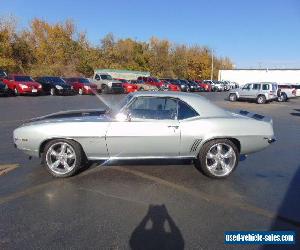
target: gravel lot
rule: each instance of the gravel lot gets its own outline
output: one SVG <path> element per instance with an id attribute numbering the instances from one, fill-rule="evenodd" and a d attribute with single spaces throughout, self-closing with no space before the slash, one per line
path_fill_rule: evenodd
<path id="1" fill-rule="evenodd" d="M 38 116 L 62 110 L 92 108 L 104 108 L 103 103 L 94 96 L 69 96 L 65 97 L 55 96 L 0 98 L 0 174 L 0 188 L 0 249 L 65 248 L 104 249 L 262 249 L 273 249 L 277 246 L 241 245 L 224 245 L 224 231 L 245 230 L 265 231 L 270 230 L 296 230 L 298 244 L 283 249 L 299 249 L 300 223 L 300 99 L 294 99 L 286 103 L 273 103 L 262 105 L 245 102 L 231 103 L 225 100 L 229 93 L 200 93 L 220 106 L 231 110 L 244 109 L 273 117 L 275 134 L 278 141 L 265 150 L 249 156 L 245 161 L 241 162 L 233 175 L 225 180 L 212 180 L 199 173 L 189 161 L 177 162 L 167 160 L 161 161 L 110 162 L 105 164 L 94 163 L 85 171 L 74 177 L 66 179 L 54 179 L 41 167 L 38 159 L 29 160 L 24 154 L 13 147 L 12 140 L 12 131 L 25 120 Z M 108 95 L 105 99 L 113 104 L 123 96 L 119 95 Z"/>

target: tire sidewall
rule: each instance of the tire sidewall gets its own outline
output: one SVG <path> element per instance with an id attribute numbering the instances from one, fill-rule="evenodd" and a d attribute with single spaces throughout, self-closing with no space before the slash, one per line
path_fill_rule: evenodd
<path id="1" fill-rule="evenodd" d="M 225 178 L 229 176 L 233 173 L 237 166 L 239 161 L 239 155 L 240 157 L 239 151 L 237 147 L 231 140 L 227 139 L 214 139 L 212 140 L 207 142 L 202 146 L 200 150 L 197 158 L 196 167 L 203 173 L 207 176 L 211 178 L 217 179 L 221 179 Z M 206 162 L 206 155 L 213 145 L 218 144 L 218 143 L 222 143 L 230 145 L 233 149 L 235 153 L 236 161 L 234 166 L 232 170 L 227 174 L 223 176 L 219 176 L 215 175 L 209 171 Z"/>
<path id="2" fill-rule="evenodd" d="M 63 178 L 72 176 L 76 174 L 82 166 L 83 152 L 81 146 L 76 142 L 71 140 L 61 139 L 55 139 L 48 142 L 45 147 L 44 150 L 42 157 L 42 161 L 47 170 L 52 176 L 60 178 Z M 73 149 L 75 153 L 76 157 L 76 162 L 74 167 L 70 172 L 63 174 L 58 174 L 52 171 L 48 165 L 46 160 L 46 156 L 49 149 L 52 145 L 59 142 L 63 142 L 69 144 Z"/>
<path id="3" fill-rule="evenodd" d="M 263 95 L 259 95 L 257 98 L 257 103 L 260 104 L 265 104 L 266 102 L 266 97 Z"/>
<path id="4" fill-rule="evenodd" d="M 229 99 L 231 102 L 235 102 L 237 99 L 237 95 L 233 93 L 229 95 Z"/>

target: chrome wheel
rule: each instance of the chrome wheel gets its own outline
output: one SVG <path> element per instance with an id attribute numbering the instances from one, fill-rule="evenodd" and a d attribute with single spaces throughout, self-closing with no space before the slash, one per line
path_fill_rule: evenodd
<path id="1" fill-rule="evenodd" d="M 226 143 L 218 143 L 214 145 L 208 150 L 208 151 L 206 155 L 206 165 L 208 170 L 212 175 L 220 177 L 229 175 L 232 171 L 234 168 L 236 164 L 236 154 L 234 150 L 231 145 L 229 145 Z"/>
<path id="2" fill-rule="evenodd" d="M 58 142 L 52 145 L 51 146 L 47 151 L 46 158 L 46 162 L 50 170 L 54 172 L 56 174 L 61 175 L 66 174 L 70 172 L 75 168 L 76 164 L 76 154 L 74 148 L 69 144 L 65 142 Z"/>
<path id="3" fill-rule="evenodd" d="M 80 88 L 78 91 L 79 95 L 83 95 L 83 89 Z"/>

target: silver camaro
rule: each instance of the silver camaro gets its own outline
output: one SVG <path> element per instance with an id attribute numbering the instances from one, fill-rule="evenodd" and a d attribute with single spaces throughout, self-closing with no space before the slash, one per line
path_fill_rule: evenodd
<path id="1" fill-rule="evenodd" d="M 215 178 L 222 178 L 230 175 L 237 165 L 241 155 L 245 155 L 259 151 L 265 148 L 271 143 L 275 141 L 273 129 L 272 119 L 246 111 L 241 111 L 237 113 L 232 113 L 216 106 L 205 98 L 195 94 L 179 92 L 136 92 L 126 96 L 119 106 L 105 110 L 85 110 L 61 112 L 34 119 L 14 130 L 13 136 L 16 147 L 31 156 L 40 157 L 45 166 L 54 177 L 67 177 L 75 174 L 87 161 L 100 160 L 127 159 L 159 159 L 163 158 L 188 159 L 194 159 L 195 165 L 207 176 Z"/>

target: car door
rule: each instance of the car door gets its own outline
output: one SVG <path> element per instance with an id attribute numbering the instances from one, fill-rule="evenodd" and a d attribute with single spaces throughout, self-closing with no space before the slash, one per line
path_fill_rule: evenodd
<path id="1" fill-rule="evenodd" d="M 175 157 L 179 156 L 180 146 L 180 130 L 179 123 L 177 119 L 177 100 L 175 99 L 163 97 L 149 97 L 141 96 L 134 99 L 126 110 L 127 114 L 130 116 L 130 120 L 111 122 L 106 135 L 107 146 L 110 157 L 129 158 L 146 158 Z"/>
<path id="2" fill-rule="evenodd" d="M 250 96 L 250 91 L 252 86 L 253 85 L 249 83 L 249 84 L 244 85 L 243 87 L 239 92 L 239 97 L 242 98 L 249 98 Z"/>
<path id="3" fill-rule="evenodd" d="M 249 91 L 249 98 L 254 99 L 256 99 L 258 95 L 261 90 L 261 84 L 259 83 L 253 83 L 250 90 Z"/>

